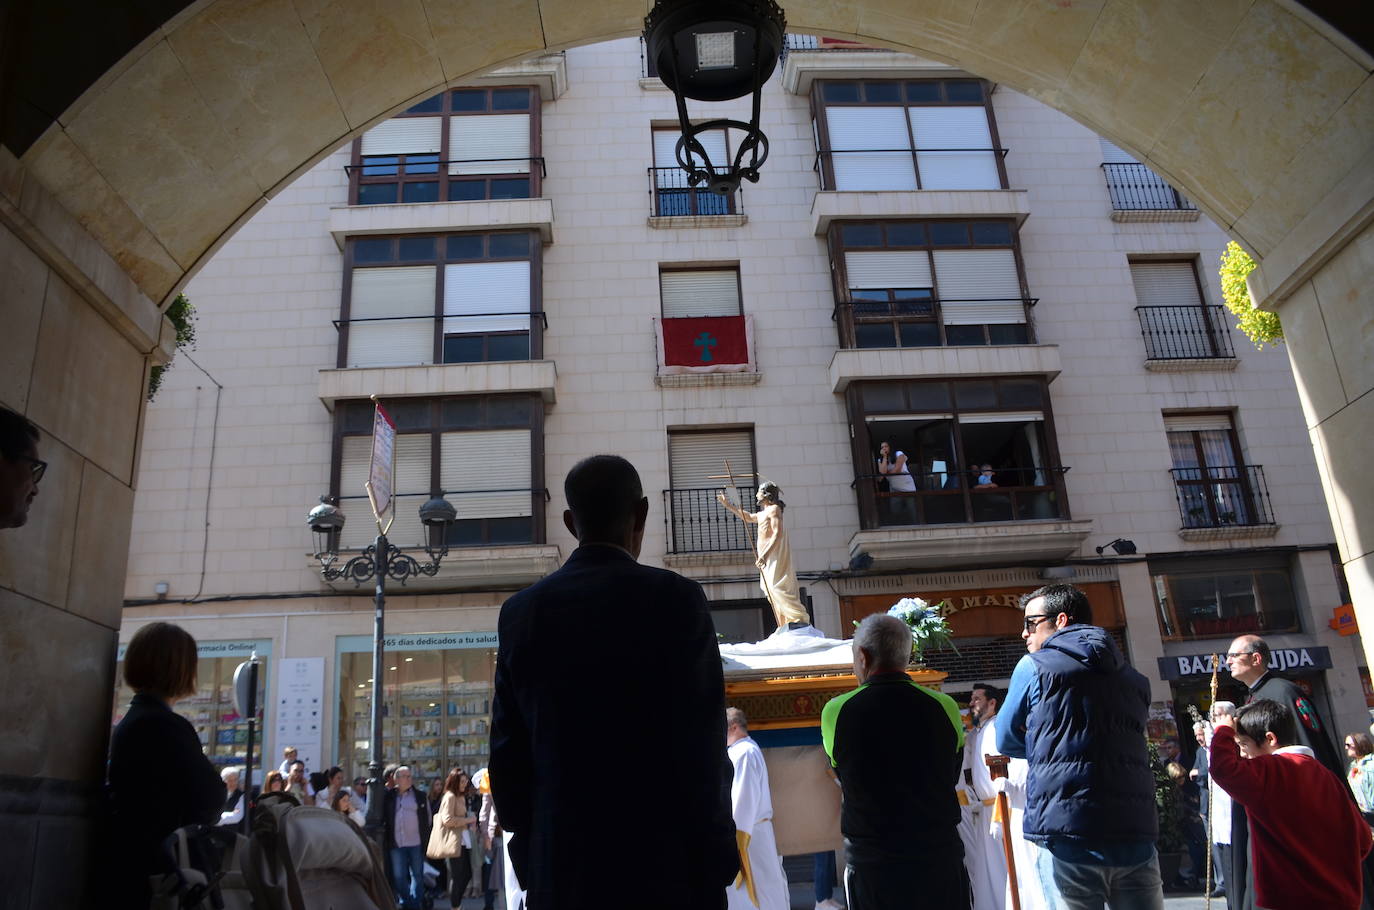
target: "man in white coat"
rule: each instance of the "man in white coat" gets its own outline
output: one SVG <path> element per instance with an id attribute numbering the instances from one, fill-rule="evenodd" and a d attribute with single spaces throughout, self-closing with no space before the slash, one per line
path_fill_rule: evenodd
<path id="1" fill-rule="evenodd" d="M 726 711 L 728 756 L 733 767 L 731 799 L 741 870 L 734 883 L 726 888 L 729 910 L 790 910 L 790 897 L 781 857 L 777 851 L 772 822 L 773 811 L 767 769 L 761 749 L 748 734 L 747 719 L 743 711 L 730 706 Z"/>
<path id="2" fill-rule="evenodd" d="M 996 786 L 1007 794 L 1011 816 L 1009 827 L 1017 876 L 1018 893 L 1022 910 L 1049 910 L 1036 872 L 1038 845 L 1024 838 L 1023 821 L 1026 805 L 1026 790 L 1028 778 L 1028 763 L 1025 759 L 1013 758 L 1009 762 L 1008 777 L 996 781 Z M 995 823 L 992 827 L 998 851 L 1003 850 L 1001 843 L 1004 826 Z M 1008 882 L 1005 896 L 1006 906 L 1011 907 L 1010 882 Z"/>
<path id="3" fill-rule="evenodd" d="M 969 714 L 975 725 L 974 734 L 967 739 L 977 820 L 975 853 L 966 862 L 974 897 L 973 910 L 1001 910 L 1004 906 L 1007 881 L 1007 867 L 1001 842 L 991 831 L 997 791 L 985 760 L 986 755 L 999 755 L 995 740 L 995 719 L 1002 694 L 999 689 L 980 683 L 974 685 L 969 702 Z"/>

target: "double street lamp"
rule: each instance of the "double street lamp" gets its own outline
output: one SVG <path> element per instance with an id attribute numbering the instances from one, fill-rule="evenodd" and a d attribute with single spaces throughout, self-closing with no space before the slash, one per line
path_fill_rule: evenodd
<path id="1" fill-rule="evenodd" d="M 316 539 L 315 557 L 321 562 L 321 574 L 327 580 L 351 579 L 356 585 L 375 579 L 375 594 L 371 723 L 368 799 L 365 827 L 370 836 L 379 837 L 383 828 L 382 727 L 385 590 L 387 577 L 404 584 L 412 577 L 437 575 L 441 559 L 448 554 L 447 533 L 456 518 L 456 509 L 441 496 L 435 496 L 420 506 L 419 515 L 426 532 L 425 548 L 430 561 L 422 563 L 392 545 L 381 526 L 373 544 L 338 567 L 340 539 L 347 516 L 325 496 L 309 514 L 308 523 Z"/>

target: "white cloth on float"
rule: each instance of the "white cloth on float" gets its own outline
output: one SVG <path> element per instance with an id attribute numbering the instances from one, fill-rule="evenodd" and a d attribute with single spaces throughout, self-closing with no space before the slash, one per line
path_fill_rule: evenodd
<path id="1" fill-rule="evenodd" d="M 773 810 L 766 763 L 761 750 L 752 738 L 745 737 L 727 747 L 728 755 L 733 767 L 731 794 L 732 812 L 736 830 L 747 837 L 747 851 L 755 903 L 742 873 L 727 889 L 728 910 L 789 910 L 791 902 L 781 857 L 778 853 L 772 823 Z"/>
<path id="2" fill-rule="evenodd" d="M 966 863 L 969 870 L 975 910 L 1000 910 L 1005 906 L 1008 877 L 1005 856 L 999 834 L 993 831 L 1001 826 L 994 821 L 997 790 L 984 757 L 999 754 L 995 740 L 995 716 L 986 719 L 974 734 L 966 739 L 972 776 L 972 786 L 980 814 L 976 834 L 976 862 Z"/>
<path id="3" fill-rule="evenodd" d="M 789 669 L 812 667 L 853 667 L 852 640 L 830 639 L 813 626 L 808 625 L 797 629 L 780 628 L 762 641 L 751 643 L 721 644 L 719 648 L 725 672 L 754 670 Z"/>

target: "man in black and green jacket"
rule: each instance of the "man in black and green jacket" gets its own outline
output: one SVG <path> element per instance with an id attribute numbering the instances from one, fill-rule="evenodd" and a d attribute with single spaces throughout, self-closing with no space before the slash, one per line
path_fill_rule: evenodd
<path id="1" fill-rule="evenodd" d="M 904 672 L 911 650 L 911 631 L 901 620 L 883 613 L 865 618 L 854 635 L 854 668 L 860 687 L 825 704 L 821 721 L 824 746 L 844 790 L 841 823 L 847 850 L 846 884 L 850 910 L 903 910 L 918 905 L 953 910 L 969 907 L 969 889 L 957 827 L 961 815 L 954 788 L 962 765 L 963 729 L 957 705 L 949 696 L 915 685 Z"/>

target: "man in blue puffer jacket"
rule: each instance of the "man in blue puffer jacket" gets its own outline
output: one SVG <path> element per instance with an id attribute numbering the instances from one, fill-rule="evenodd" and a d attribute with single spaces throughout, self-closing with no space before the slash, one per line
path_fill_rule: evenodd
<path id="1" fill-rule="evenodd" d="M 1106 630 L 1092 625 L 1091 608 L 1084 593 L 1070 585 L 1047 585 L 1021 598 L 1028 654 L 1015 667 L 1005 703 L 997 718 L 997 746 L 1005 755 L 1028 759 L 1029 774 L 1024 833 L 1040 846 L 1035 867 L 1050 908 L 1101 910 L 1104 900 L 1112 910 L 1160 910 L 1164 902 L 1156 848 L 1157 818 L 1145 733 L 1150 694 L 1147 680 L 1132 668 Z"/>

